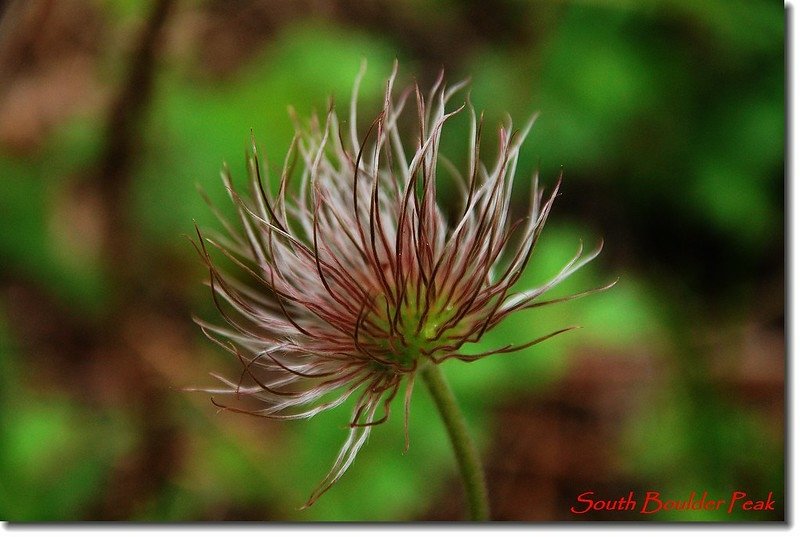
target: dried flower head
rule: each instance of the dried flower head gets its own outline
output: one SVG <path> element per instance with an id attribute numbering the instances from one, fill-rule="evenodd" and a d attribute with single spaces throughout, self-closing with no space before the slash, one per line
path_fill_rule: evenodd
<path id="1" fill-rule="evenodd" d="M 247 160 L 251 191 L 246 199 L 235 190 L 227 167 L 221 175 L 241 219 L 239 228 L 222 219 L 227 236 L 200 239 L 198 249 L 210 272 L 211 293 L 228 326 L 217 326 L 198 319 L 206 334 L 241 360 L 243 375 L 237 382 L 215 375 L 227 387 L 205 391 L 254 398 L 264 406 L 256 411 L 214 402 L 224 409 L 277 419 L 309 418 L 355 397 L 348 436 L 330 471 L 305 505 L 310 505 L 342 476 L 368 437 L 373 426 L 386 421 L 404 379 L 406 446 L 410 400 L 417 371 L 452 358 L 469 362 L 485 356 L 523 349 L 575 327 L 568 327 L 521 344 L 509 344 L 489 352 L 469 355 L 461 350 L 514 312 L 580 296 L 543 300 L 539 297 L 596 256 L 600 248 L 583 258 L 581 250 L 554 278 L 540 287 L 517 293 L 511 292 L 530 259 L 558 190 L 560 181 L 545 199 L 534 176 L 529 214 L 513 222 L 511 214 L 512 183 L 521 145 L 535 117 L 520 131 L 513 131 L 510 123 L 500 129 L 498 158 L 488 167 L 479 159 L 482 123 L 468 102 L 449 112 L 446 104 L 465 83 L 447 89 L 441 75 L 426 100 L 415 85 L 393 96 L 397 65 L 386 86 L 383 108 L 363 139 L 357 132 L 357 95 L 363 68 L 356 81 L 350 106 L 348 133 L 344 133 L 332 105 L 322 123 L 315 116 L 305 128 L 296 120 L 296 134 L 284 163 L 275 197 L 254 146 Z M 466 109 L 471 117 L 468 169 L 463 174 L 439 152 L 440 135 L 447 119 Z M 455 220 L 449 225 L 437 203 L 437 172 L 447 169 L 459 185 L 462 201 Z M 248 285 L 223 272 L 210 256 L 204 242 L 212 244 L 253 279 Z M 412 152 L 403 142 L 398 123 L 408 109 L 416 112 L 416 144 Z M 298 174 L 299 185 L 291 192 L 289 179 Z"/>

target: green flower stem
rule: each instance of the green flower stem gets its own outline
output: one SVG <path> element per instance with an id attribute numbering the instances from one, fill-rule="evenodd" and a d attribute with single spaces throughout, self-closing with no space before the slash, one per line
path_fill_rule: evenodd
<path id="1" fill-rule="evenodd" d="M 489 506 L 485 480 L 478 452 L 468 432 L 467 425 L 453 394 L 439 368 L 431 363 L 421 369 L 421 375 L 433 398 L 444 422 L 454 450 L 462 476 L 469 505 L 471 519 L 476 521 L 489 520 Z"/>

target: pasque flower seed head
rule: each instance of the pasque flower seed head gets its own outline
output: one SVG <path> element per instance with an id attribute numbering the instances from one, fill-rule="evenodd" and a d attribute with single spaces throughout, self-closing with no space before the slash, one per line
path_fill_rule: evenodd
<path id="1" fill-rule="evenodd" d="M 244 370 L 237 382 L 214 375 L 226 386 L 206 392 L 244 396 L 258 401 L 261 408 L 247 409 L 214 400 L 215 404 L 229 410 L 277 419 L 306 419 L 354 398 L 349 433 L 332 468 L 305 505 L 309 506 L 344 474 L 375 425 L 386 421 L 403 382 L 406 432 L 410 400 L 417 371 L 453 359 L 469 362 L 486 356 L 523 349 L 575 327 L 568 327 L 521 344 L 510 344 L 481 354 L 467 354 L 461 350 L 514 312 L 573 298 L 596 290 L 553 300 L 540 300 L 542 295 L 599 254 L 599 249 L 583 257 L 582 250 L 551 280 L 538 288 L 511 293 L 531 257 L 560 186 L 560 180 L 546 197 L 533 177 L 529 212 L 523 219 L 511 219 L 512 184 L 521 145 L 535 118 L 517 132 L 508 124 L 500 129 L 497 159 L 487 165 L 479 159 L 483 123 L 468 102 L 448 111 L 447 104 L 465 86 L 464 82 L 447 89 L 441 75 L 425 99 L 416 84 L 395 95 L 396 66 L 386 86 L 383 108 L 364 137 L 357 133 L 357 96 L 363 68 L 355 83 L 347 125 L 341 124 L 332 105 L 323 122 L 314 116 L 305 128 L 296 120 L 296 132 L 273 196 L 269 176 L 263 171 L 254 145 L 247 161 L 250 179 L 249 195 L 237 193 L 227 167 L 221 174 L 239 216 L 237 226 L 221 218 L 226 234 L 216 237 L 199 235 L 198 251 L 209 269 L 212 295 L 225 321 L 224 327 L 198 320 L 205 333 L 240 360 Z M 468 169 L 460 171 L 439 152 L 440 135 L 449 118 L 462 112 L 470 115 Z M 437 174 L 444 170 L 453 176 L 460 192 L 460 207 L 450 224 L 437 203 Z M 251 281 L 247 284 L 224 272 L 211 258 L 206 242 L 233 261 Z M 407 113 L 415 117 L 415 147 L 409 150 L 399 125 Z"/>

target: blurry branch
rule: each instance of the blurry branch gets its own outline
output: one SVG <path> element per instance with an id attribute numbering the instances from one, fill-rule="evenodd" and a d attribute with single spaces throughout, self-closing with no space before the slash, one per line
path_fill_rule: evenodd
<path id="1" fill-rule="evenodd" d="M 161 34 L 167 18 L 167 14 L 172 0 L 157 0 L 142 32 L 138 45 L 133 53 L 129 72 L 118 93 L 113 100 L 105 129 L 107 142 L 101 161 L 100 178 L 107 186 L 125 182 L 128 178 L 132 158 L 135 153 L 135 143 L 140 125 L 139 119 L 143 116 L 152 93 L 156 57 Z"/>
<path id="2" fill-rule="evenodd" d="M 153 281 L 153 276 L 147 273 L 149 264 L 137 259 L 137 254 L 146 259 L 150 256 L 138 251 L 142 249 L 128 202 L 133 169 L 140 151 L 143 125 L 153 93 L 157 59 L 172 0 L 156 0 L 147 16 L 128 63 L 129 69 L 118 90 L 112 98 L 104 129 L 104 145 L 93 173 L 87 177 L 88 187 L 99 192 L 104 214 L 101 253 L 111 280 L 110 298 L 100 340 L 96 342 L 96 355 L 115 361 L 115 367 L 125 371 L 130 380 L 126 386 L 133 401 L 133 414 L 141 434 L 133 459 L 115 469 L 104 497 L 107 503 L 98 507 L 104 518 L 126 519 L 144 502 L 155 494 L 174 471 L 180 456 L 181 444 L 176 426 L 166 413 L 164 401 L 164 388 L 141 359 L 142 350 L 125 335 L 127 331 L 140 324 L 160 309 L 157 304 L 147 303 L 152 294 L 144 292 L 148 281 Z M 150 476 L 145 480 L 139 478 L 144 472 Z"/>
<path id="3" fill-rule="evenodd" d="M 156 59 L 164 27 L 168 18 L 172 0 L 155 0 L 130 61 L 130 69 L 119 90 L 112 100 L 105 128 L 105 146 L 98 160 L 96 175 L 90 180 L 99 187 L 106 211 L 105 232 L 103 250 L 118 283 L 129 283 L 137 264 L 130 262 L 134 236 L 130 231 L 127 216 L 126 198 L 131 177 L 132 166 L 138 153 L 142 121 L 152 96 L 155 76 Z"/>
<path id="4" fill-rule="evenodd" d="M 146 117 L 153 94 L 158 54 L 173 2 L 169 0 L 147 2 L 148 11 L 142 20 L 141 30 L 133 39 L 130 57 L 122 60 L 126 72 L 113 92 L 103 127 L 103 142 L 95 164 L 68 187 L 76 187 L 75 199 L 62 225 L 74 226 L 81 216 L 76 211 L 91 211 L 99 220 L 101 235 L 96 246 L 109 273 L 108 298 L 102 317 L 79 315 L 68 305 L 62 305 L 20 277 L 24 284 L 13 287 L 14 294 L 2 303 L 12 305 L 14 319 L 30 336 L 20 338 L 29 357 L 23 368 L 35 369 L 33 389 L 55 388 L 70 390 L 70 396 L 98 401 L 113 401 L 124 408 L 138 434 L 133 452 L 114 462 L 96 506 L 76 506 L 72 517 L 95 519 L 128 519 L 162 491 L 183 460 L 183 440 L 178 426 L 169 414 L 168 391 L 162 378 L 152 372 L 145 345 L 154 345 L 164 340 L 172 342 L 162 355 L 178 347 L 191 349 L 191 336 L 187 334 L 188 315 L 163 307 L 163 296 L 141 291 L 164 279 L 146 262 L 133 262 L 135 253 L 145 261 L 156 257 L 145 251 L 127 202 Z M 0 23 L 0 92 L 6 91 L 5 80 L 42 69 L 42 64 L 56 64 L 70 51 L 64 39 L 64 28 L 87 34 L 99 28 L 87 23 L 93 11 L 78 2 L 18 1 L 7 7 Z M 101 207 L 80 205 L 84 199 L 77 194 L 86 194 Z M 140 330 L 155 325 L 163 331 Z M 92 242 L 92 236 L 80 236 L 83 241 Z"/>

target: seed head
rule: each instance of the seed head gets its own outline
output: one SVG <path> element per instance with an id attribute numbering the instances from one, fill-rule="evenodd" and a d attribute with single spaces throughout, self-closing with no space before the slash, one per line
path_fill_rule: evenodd
<path id="1" fill-rule="evenodd" d="M 547 301 L 539 297 L 598 255 L 600 248 L 582 258 L 582 250 L 552 279 L 540 287 L 517 293 L 511 292 L 528 263 L 560 186 L 560 179 L 546 198 L 534 175 L 528 216 L 515 220 L 511 216 L 512 183 L 521 145 L 536 117 L 516 132 L 509 123 L 500 129 L 497 159 L 488 166 L 479 159 L 483 122 L 468 102 L 448 112 L 447 103 L 466 83 L 447 88 L 441 75 L 425 99 L 416 84 L 394 95 L 397 64 L 386 85 L 383 108 L 362 139 L 357 132 L 357 95 L 364 68 L 356 79 L 346 129 L 331 105 L 323 122 L 314 116 L 306 127 L 295 118 L 296 131 L 274 194 L 267 172 L 263 171 L 254 145 L 247 159 L 251 187 L 247 197 L 236 192 L 227 166 L 221 174 L 241 221 L 235 226 L 219 215 L 227 234 L 205 238 L 198 229 L 198 251 L 209 270 L 212 296 L 227 326 L 197 321 L 207 335 L 239 359 L 244 369 L 238 382 L 215 375 L 226 386 L 205 392 L 243 396 L 259 401 L 261 408 L 250 410 L 211 400 L 228 410 L 276 419 L 306 419 L 355 397 L 348 436 L 332 467 L 305 505 L 310 506 L 345 473 L 373 427 L 387 420 L 403 379 L 407 447 L 409 406 L 416 372 L 449 359 L 470 362 L 488 355 L 514 352 L 576 327 L 568 327 L 521 344 L 511 344 L 479 354 L 464 354 L 463 345 L 475 342 L 512 313 L 580 296 L 603 288 Z M 466 110 L 470 117 L 468 169 L 460 171 L 438 151 L 441 133 L 449 118 Z M 450 224 L 437 203 L 437 172 L 451 173 L 460 191 L 460 206 Z M 224 272 L 209 256 L 207 242 L 235 263 L 251 281 L 247 284 Z M 410 113 L 416 119 L 414 149 L 404 145 L 399 123 Z"/>

